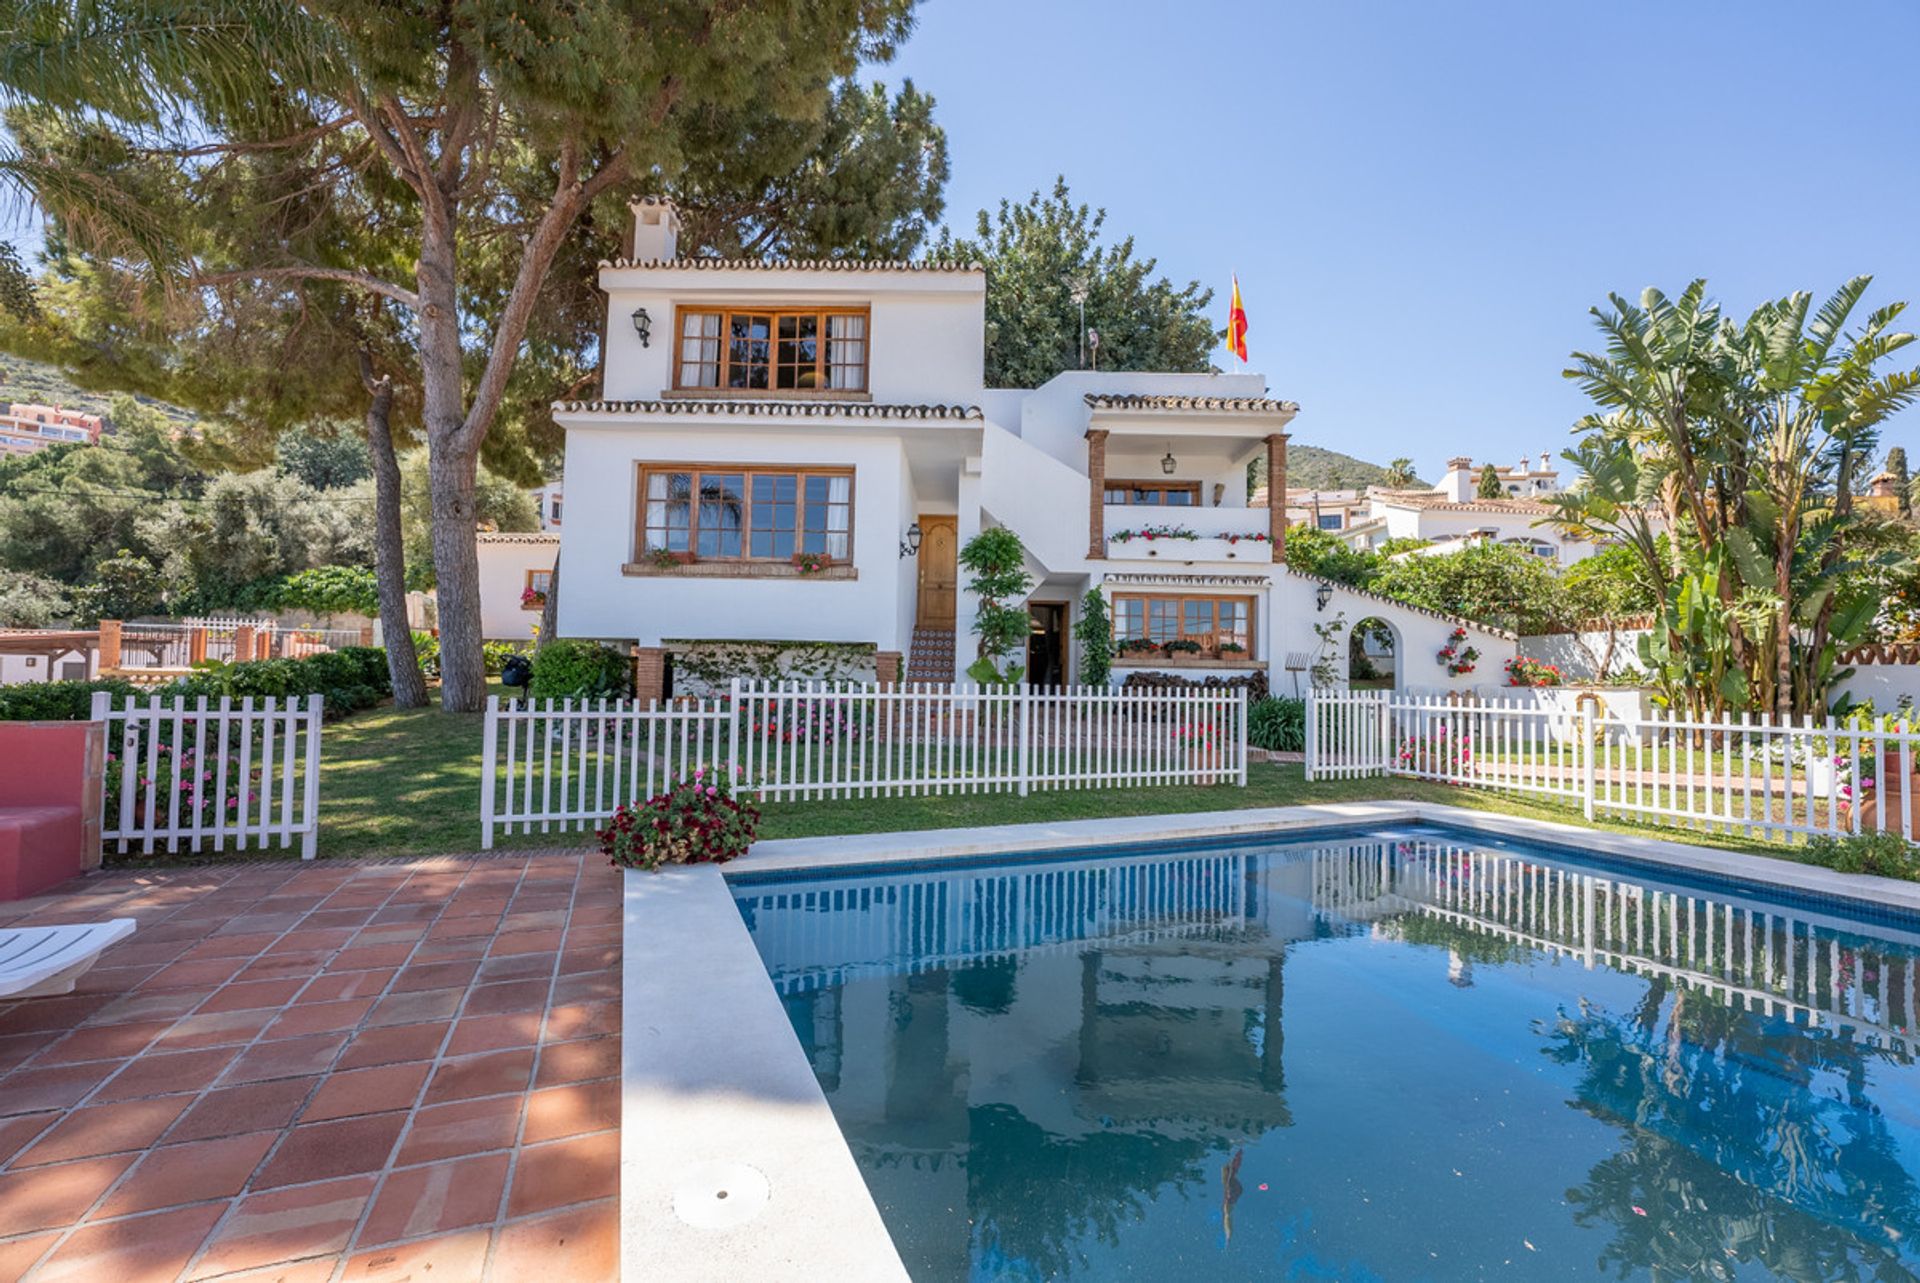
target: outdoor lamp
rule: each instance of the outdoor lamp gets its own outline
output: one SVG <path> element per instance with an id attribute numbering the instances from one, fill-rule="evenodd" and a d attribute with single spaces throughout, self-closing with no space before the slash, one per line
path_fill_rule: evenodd
<path id="1" fill-rule="evenodd" d="M 922 542 L 923 532 L 918 523 L 914 522 L 907 529 L 899 548 L 899 553 L 901 558 L 916 556 Z"/>
<path id="2" fill-rule="evenodd" d="M 1161 466 L 1164 474 L 1171 475 L 1175 473 L 1177 466 L 1177 462 L 1170 449 L 1161 461 Z"/>
<path id="3" fill-rule="evenodd" d="M 643 348 L 650 346 L 650 318 L 646 308 L 643 306 L 636 309 L 632 314 L 632 321 Z"/>
<path id="4" fill-rule="evenodd" d="M 1315 598 L 1317 611 L 1324 611 L 1334 595 L 1334 590 L 1332 584 L 1323 582 L 1316 589 Z"/>

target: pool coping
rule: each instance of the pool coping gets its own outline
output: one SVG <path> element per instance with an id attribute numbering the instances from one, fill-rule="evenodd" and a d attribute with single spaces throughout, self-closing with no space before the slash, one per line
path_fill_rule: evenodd
<path id="1" fill-rule="evenodd" d="M 896 1281 L 908 1276 L 729 891 L 727 875 L 834 870 L 1060 852 L 1146 842 L 1313 832 L 1362 824 L 1434 823 L 1682 873 L 1701 873 L 1857 905 L 1920 912 L 1920 884 L 1846 873 L 1784 859 L 1419 801 L 1346 803 L 768 841 L 725 868 L 707 865 L 624 875 L 620 1246 L 623 1279 L 733 1280 L 750 1275 Z M 764 1174 L 771 1191 L 763 1211 L 730 1229 L 696 1228 L 676 1215 L 674 1203 L 742 1165 Z"/>

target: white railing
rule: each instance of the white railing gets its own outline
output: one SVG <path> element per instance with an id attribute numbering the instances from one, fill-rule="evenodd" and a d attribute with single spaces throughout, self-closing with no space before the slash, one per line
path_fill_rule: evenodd
<path id="1" fill-rule="evenodd" d="M 137 844 L 142 853 L 278 847 L 285 849 L 299 839 L 302 860 L 314 858 L 317 840 L 322 697 L 246 699 L 193 700 L 129 697 L 116 709 L 108 692 L 94 694 L 91 719 L 107 724 L 102 837 L 124 854 Z"/>
<path id="2" fill-rule="evenodd" d="M 1644 717 L 1605 716 L 1594 702 L 1569 708 L 1497 699 L 1468 703 L 1388 692 L 1320 691 L 1310 698 L 1307 722 L 1308 779 L 1406 776 L 1465 786 L 1555 796 L 1578 802 L 1587 816 L 1634 818 L 1696 829 L 1790 841 L 1813 835 L 1894 832 L 1920 844 L 1920 734 L 1910 722 L 1895 730 L 1863 729 L 1829 719 L 1780 722 L 1765 715 L 1698 719 L 1654 710 Z"/>
<path id="3" fill-rule="evenodd" d="M 608 818 L 621 803 L 650 798 L 703 766 L 726 775 L 741 793 L 763 801 L 1006 792 L 1122 786 L 1246 784 L 1246 693 L 1240 689 L 988 688 L 969 686 L 734 681 L 725 697 L 641 704 L 636 701 L 539 701 L 515 706 L 489 701 L 483 741 L 482 841 L 489 847 L 497 831 L 576 831 Z"/>

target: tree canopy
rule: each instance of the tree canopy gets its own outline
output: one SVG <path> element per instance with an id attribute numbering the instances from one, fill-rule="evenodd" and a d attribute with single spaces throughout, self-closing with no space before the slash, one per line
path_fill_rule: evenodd
<path id="1" fill-rule="evenodd" d="M 980 211 L 971 239 L 944 231 L 932 251 L 940 258 L 983 263 L 987 271 L 986 382 L 993 387 L 1037 387 L 1060 373 L 1078 368 L 1204 372 L 1220 333 L 1206 314 L 1214 294 L 1194 280 L 1181 287 L 1155 274 L 1157 259 L 1136 257 L 1133 237 L 1104 242 L 1106 212 L 1073 202 L 1063 176 L 1047 195 L 1036 191 L 1022 203 L 1003 200 L 995 211 Z M 1085 327 L 1099 335 L 1097 355 L 1081 343 L 1079 292 L 1084 292 Z"/>
<path id="2" fill-rule="evenodd" d="M 50 244 L 73 243 L 135 269 L 146 301 L 264 282 L 339 287 L 353 316 L 398 312 L 400 346 L 416 375 L 434 513 L 433 557 L 440 593 L 442 704 L 451 709 L 477 709 L 485 694 L 474 543 L 474 478 L 482 447 L 511 400 L 523 347 L 533 370 L 560 368 L 567 345 L 537 338 L 551 272 L 574 231 L 603 200 L 657 175 L 666 181 L 741 153 L 756 112 L 776 121 L 818 122 L 834 99 L 834 87 L 863 61 L 887 57 L 909 26 L 913 0 L 772 0 L 768 3 L 485 0 L 453 7 L 367 0 L 222 0 L 216 2 L 15 0 L 0 48 L 0 79 L 18 149 L 0 163 L 54 218 Z M 181 202 L 256 210 L 257 236 L 195 240 L 204 218 L 182 224 L 164 215 Z M 301 219 L 316 204 L 327 217 Z"/>
<path id="3" fill-rule="evenodd" d="M 1920 370 L 1883 367 L 1916 336 L 1893 328 L 1905 303 L 1882 306 L 1853 322 L 1871 279 L 1862 275 L 1845 283 L 1817 307 L 1805 291 L 1762 303 L 1743 322 L 1724 315 L 1699 279 L 1673 298 L 1650 287 L 1635 304 L 1616 295 L 1592 312 L 1605 344 L 1596 352 L 1576 352 L 1567 373 L 1596 404 L 1577 426 L 1581 441 L 1565 456 L 1586 472 L 1587 484 L 1554 500 L 1560 527 L 1633 548 L 1658 604 L 1659 624 L 1643 645 L 1643 661 L 1670 701 L 1704 713 L 1756 709 L 1784 716 L 1825 712 L 1840 649 L 1870 635 L 1878 609 L 1873 570 L 1898 555 L 1886 523 L 1853 501 L 1863 462 L 1876 455 L 1881 424 L 1920 395 Z"/>

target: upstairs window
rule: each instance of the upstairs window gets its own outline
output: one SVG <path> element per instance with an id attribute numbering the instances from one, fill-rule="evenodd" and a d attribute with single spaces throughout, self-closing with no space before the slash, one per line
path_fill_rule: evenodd
<path id="1" fill-rule="evenodd" d="M 1199 483 L 1195 481 L 1179 482 L 1108 480 L 1105 484 L 1105 503 L 1109 505 L 1138 506 L 1171 506 L 1194 507 L 1199 505 Z"/>
<path id="2" fill-rule="evenodd" d="M 868 314 L 865 310 L 825 309 L 785 310 L 760 309 L 744 310 L 680 309 L 680 345 L 676 389 L 752 392 L 861 391 L 867 390 Z"/>

